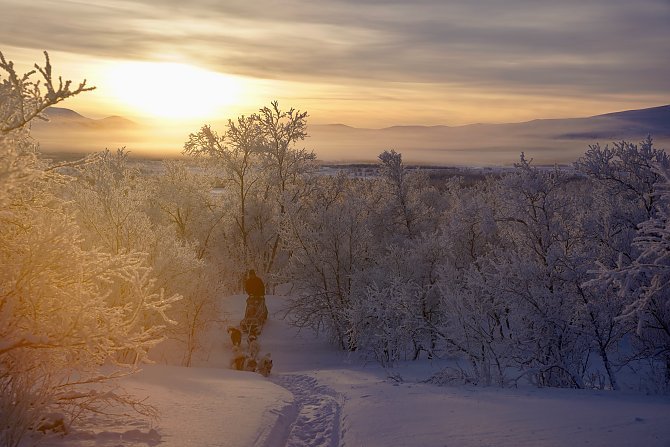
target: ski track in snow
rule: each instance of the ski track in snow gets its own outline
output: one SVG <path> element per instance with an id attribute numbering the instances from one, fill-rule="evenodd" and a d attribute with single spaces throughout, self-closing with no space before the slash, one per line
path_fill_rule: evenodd
<path id="1" fill-rule="evenodd" d="M 294 402 L 285 409 L 280 416 L 278 424 L 282 426 L 283 432 L 270 437 L 267 447 L 276 447 L 280 446 L 293 447 L 336 447 L 340 445 L 340 428 L 341 406 L 342 397 L 329 387 L 319 384 L 315 378 L 306 375 L 286 374 L 273 377 L 272 382 L 290 391 L 294 396 Z M 288 420 L 282 424 L 282 419 Z"/>

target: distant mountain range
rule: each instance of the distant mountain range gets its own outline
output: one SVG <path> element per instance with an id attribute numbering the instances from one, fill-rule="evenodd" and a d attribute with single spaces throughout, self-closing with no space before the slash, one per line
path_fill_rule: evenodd
<path id="1" fill-rule="evenodd" d="M 658 147 L 670 150 L 670 104 L 657 107 L 611 113 L 581 118 L 553 119 L 539 119 L 526 122 L 501 124 L 475 124 L 459 126 L 394 126 L 381 129 L 357 128 L 341 124 L 308 125 L 309 138 L 305 140 L 304 146 L 315 151 L 319 159 L 329 162 L 374 162 L 382 150 L 393 149 L 402 153 L 405 160 L 412 163 L 421 163 L 451 165 L 489 165 L 510 164 L 516 161 L 522 151 L 539 163 L 570 163 L 583 154 L 590 144 L 598 142 L 602 144 L 625 139 L 636 142 L 651 134 Z M 87 118 L 70 109 L 51 107 L 46 112 L 49 122 L 38 121 L 33 126 L 33 134 L 41 143 L 43 151 L 51 152 L 91 151 L 125 146 L 136 153 L 173 156 L 179 153 L 191 129 L 183 132 L 164 128 L 152 129 L 119 116 L 113 116 L 98 120 Z"/>
<path id="2" fill-rule="evenodd" d="M 627 136 L 631 134 L 652 134 L 660 136 L 670 136 L 670 104 L 658 107 L 609 113 L 582 118 L 552 119 L 537 119 L 530 121 L 518 123 L 490 124 L 481 123 L 457 126 L 435 125 L 428 126 L 416 125 L 397 125 L 379 129 L 359 128 L 341 124 L 314 125 L 313 128 L 321 127 L 346 131 L 356 130 L 369 132 L 374 131 L 379 131 L 387 133 L 424 132 L 431 132 L 450 131 L 456 129 L 503 129 L 532 134 L 550 132 L 556 138 L 580 138 L 584 137 L 595 138 L 618 138 Z M 561 133 L 566 127 L 577 130 L 582 129 L 590 129 L 584 133 Z"/>
<path id="3" fill-rule="evenodd" d="M 44 114 L 48 119 L 48 121 L 39 120 L 35 120 L 33 124 L 33 130 L 41 131 L 43 129 L 65 128 L 69 130 L 94 129 L 111 129 L 115 130 L 136 128 L 139 124 L 120 116 L 111 116 L 100 119 L 92 119 L 84 116 L 70 109 L 55 107 L 50 107 L 45 110 Z"/>
<path id="4" fill-rule="evenodd" d="M 90 119 L 68 108 L 50 107 L 42 113 L 47 117 L 48 121 L 33 119 L 31 130 L 33 137 L 39 142 L 41 151 L 47 154 L 55 154 L 66 155 L 96 152 L 109 148 L 113 150 L 122 147 L 140 147 L 146 143 L 148 135 L 144 126 L 120 116 L 111 116 L 100 119 Z M 154 148 L 147 148 L 148 152 L 152 152 Z"/>
<path id="5" fill-rule="evenodd" d="M 658 107 L 619 112 L 582 118 L 552 119 L 540 119 L 518 123 L 494 124 L 475 124 L 459 126 L 394 126 L 381 129 L 362 129 L 339 124 L 333 125 L 311 125 L 308 129 L 310 136 L 306 146 L 315 148 L 319 157 L 328 160 L 345 160 L 354 156 L 356 160 L 374 160 L 381 151 L 392 148 L 402 153 L 404 158 L 413 162 L 426 163 L 479 165 L 508 164 L 515 162 L 522 151 L 540 163 L 570 163 L 583 154 L 590 144 L 598 142 L 603 144 L 624 139 L 636 142 L 650 134 L 660 146 L 670 149 L 670 104 Z"/>

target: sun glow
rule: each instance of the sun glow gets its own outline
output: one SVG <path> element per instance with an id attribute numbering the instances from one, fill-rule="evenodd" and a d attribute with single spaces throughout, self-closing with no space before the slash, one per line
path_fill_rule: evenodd
<path id="1" fill-rule="evenodd" d="M 113 65 L 108 72 L 107 85 L 115 100 L 132 109 L 134 113 L 157 118 L 182 119 L 210 117 L 216 116 L 226 107 L 236 103 L 242 95 L 246 85 L 242 78 L 208 71 L 186 64 L 162 62 L 125 62 Z"/>

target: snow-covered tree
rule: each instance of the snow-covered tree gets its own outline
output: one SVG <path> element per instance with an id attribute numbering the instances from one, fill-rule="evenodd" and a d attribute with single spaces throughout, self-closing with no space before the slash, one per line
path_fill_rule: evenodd
<path id="1" fill-rule="evenodd" d="M 343 174 L 315 179 L 310 185 L 312 193 L 286 206 L 281 234 L 286 252 L 290 253 L 287 266 L 280 278 L 295 287 L 291 307 L 297 317 L 293 324 L 328 331 L 343 349 L 356 350 L 363 355 L 368 355 L 385 364 L 408 358 L 418 358 L 423 351 L 431 356 L 436 346 L 435 328 L 438 320 L 437 269 L 442 254 L 435 238 L 436 214 L 428 199 L 432 191 L 424 176 L 405 170 L 399 153 L 387 152 L 381 155 L 386 170 L 381 178 L 352 179 Z"/>
<path id="2" fill-rule="evenodd" d="M 147 358 L 148 350 L 163 339 L 165 327 L 172 322 L 166 312 L 180 296 L 164 294 L 155 284 L 156 280 L 144 254 L 133 250 L 108 252 L 85 242 L 67 201 L 58 195 L 69 179 L 56 173 L 57 167 L 40 160 L 28 133 L 28 124 L 46 107 L 88 89 L 83 81 L 75 90 L 70 89 L 71 81 L 54 83 L 48 56 L 46 65 L 24 75 L 17 74 L 12 63 L 0 56 L 0 227 L 0 405 L 0 438 L 3 445 L 17 446 L 26 435 L 51 424 L 45 417 L 56 418 L 65 429 L 83 414 L 90 411 L 112 413 L 114 404 L 127 405 L 153 416 L 153 409 L 109 386 L 101 392 L 110 379 L 132 371 Z M 42 81 L 33 80 L 38 71 Z"/>
<path id="3" fill-rule="evenodd" d="M 396 361 L 415 357 L 418 334 L 417 321 L 420 321 L 421 311 L 420 307 L 422 290 L 416 284 L 396 278 L 391 278 L 386 280 L 384 285 L 380 286 L 374 282 L 366 287 L 364 296 L 353 301 L 351 312 L 352 336 L 356 341 L 356 347 L 365 356 L 370 355 L 383 366 L 390 366 Z"/>
<path id="4" fill-rule="evenodd" d="M 621 199 L 622 212 L 620 217 L 629 227 L 634 229 L 638 223 L 653 216 L 656 209 L 655 185 L 662 179 L 655 166 L 666 166 L 670 165 L 670 159 L 665 151 L 655 148 L 651 137 L 646 137 L 639 145 L 626 141 L 614 143 L 611 149 L 608 145 L 603 148 L 598 144 L 591 145 L 584 156 L 575 162 L 575 168 L 593 178 L 600 180 L 607 189 L 609 194 L 617 196 Z M 634 207 L 625 206 L 626 202 Z"/>
<path id="5" fill-rule="evenodd" d="M 23 74 L 18 74 L 12 61 L 6 59 L 0 51 L 0 74 L 2 75 L 0 85 L 0 134 L 5 134 L 23 127 L 34 118 L 45 119 L 41 114 L 46 108 L 83 92 L 92 90 L 96 87 L 86 87 L 86 80 L 82 81 L 76 88 L 72 87 L 72 81 L 68 80 L 64 81 L 60 76 L 56 82 L 53 76 L 51 63 L 47 52 L 45 50 L 45 66 L 35 64 L 33 70 Z M 36 72 L 40 74 L 39 79 L 35 79 Z"/>
<path id="6" fill-rule="evenodd" d="M 577 169 L 588 176 L 588 192 L 582 195 L 590 202 L 584 205 L 590 210 L 580 219 L 586 237 L 590 241 L 591 261 L 606 269 L 615 269 L 627 266 L 640 255 L 640 246 L 634 242 L 640 222 L 654 218 L 662 203 L 656 189 L 663 177 L 659 172 L 670 165 L 670 161 L 665 151 L 655 148 L 650 136 L 638 144 L 623 141 L 604 148 L 594 144 L 575 164 Z M 585 307 L 584 314 L 588 316 L 588 321 L 603 362 L 608 372 L 618 363 L 625 364 L 628 358 L 640 357 L 639 353 L 633 352 L 613 360 L 606 354 L 630 331 L 630 319 L 617 318 L 623 311 L 629 297 L 622 298 L 616 291 L 611 281 L 587 280 L 593 277 L 584 275 L 586 283 L 580 287 Z M 611 383 L 614 378 L 613 373 L 609 373 Z"/>
<path id="7" fill-rule="evenodd" d="M 268 107 L 261 108 L 258 113 L 229 120 L 226 133 L 221 136 L 208 126 L 203 126 L 199 132 L 191 134 L 184 147 L 184 153 L 203 160 L 205 166 L 214 170 L 219 179 L 222 198 L 226 204 L 218 239 L 228 256 L 229 263 L 227 270 L 232 278 L 242 278 L 247 268 L 254 268 L 264 273 L 273 274 L 278 270 L 277 258 L 283 266 L 288 256 L 282 249 L 279 226 L 288 204 L 301 202 L 301 197 L 310 192 L 307 180 L 315 155 L 294 145 L 306 137 L 306 123 L 307 113 L 291 109 L 287 111 L 281 110 L 276 100 Z"/>
<path id="8" fill-rule="evenodd" d="M 270 107 L 264 107 L 255 115 L 255 119 L 259 126 L 263 135 L 264 152 L 268 158 L 272 176 L 271 181 L 279 191 L 278 198 L 283 202 L 285 193 L 296 183 L 300 176 L 311 168 L 311 163 L 315 158 L 314 153 L 295 146 L 298 142 L 304 140 L 307 136 L 306 130 L 308 114 L 292 108 L 286 111 L 281 110 L 277 101 L 273 101 Z"/>
<path id="9" fill-rule="evenodd" d="M 220 204 L 212 194 L 210 183 L 205 179 L 189 174 L 183 165 L 167 163 L 164 174 L 156 177 L 143 175 L 129 163 L 128 152 L 119 149 L 116 153 L 105 151 L 94 161 L 79 169 L 77 179 L 69 185 L 70 202 L 88 244 L 99 247 L 112 254 L 139 251 L 145 252 L 156 279 L 156 285 L 172 294 L 179 294 L 184 298 L 174 305 L 170 316 L 177 322 L 170 329 L 169 337 L 181 345 L 172 352 L 183 352 L 181 364 L 190 366 L 194 352 L 198 349 L 201 337 L 208 325 L 215 321 L 213 311 L 218 293 L 222 291 L 221 271 L 217 256 L 212 256 L 213 234 L 222 218 Z M 175 361 L 174 355 L 170 355 L 165 360 Z"/>
<path id="10" fill-rule="evenodd" d="M 179 342 L 184 347 L 181 363 L 186 366 L 190 366 L 194 355 L 201 346 L 201 339 L 207 328 L 218 320 L 216 309 L 217 298 L 233 286 L 228 275 L 222 275 L 228 267 L 228 253 L 220 253 L 219 240 L 221 221 L 226 217 L 219 194 L 213 194 L 211 177 L 199 172 L 193 172 L 184 162 L 166 161 L 164 165 L 164 172 L 151 179 L 149 212 L 155 237 L 155 248 L 151 249 L 154 268 L 163 286 L 182 295 L 183 299 L 172 308 L 171 316 L 179 323 L 170 328 L 169 337 Z"/>
<path id="11" fill-rule="evenodd" d="M 370 212 L 365 196 L 360 190 L 362 180 L 352 180 L 342 175 L 336 178 L 322 177 L 317 179 L 313 195 L 298 204 L 288 204 L 281 227 L 281 234 L 285 249 L 291 253 L 287 266 L 282 273 L 281 280 L 293 286 L 290 308 L 294 325 L 328 333 L 342 349 L 356 349 L 356 341 L 352 338 L 350 317 L 352 288 L 365 287 L 364 284 L 353 285 L 354 273 L 362 271 L 372 262 L 373 257 L 370 234 L 366 224 Z M 292 207 L 300 207 L 300 212 L 296 212 Z"/>
<path id="12" fill-rule="evenodd" d="M 111 253 L 126 253 L 133 250 L 146 250 L 147 235 L 151 230 L 151 222 L 145 211 L 148 200 L 149 191 L 146 179 L 142 178 L 138 170 L 131 168 L 128 162 L 128 152 L 124 149 L 119 149 L 115 152 L 104 150 L 95 162 L 82 167 L 77 180 L 69 185 L 70 195 L 80 223 L 90 244 L 98 246 Z"/>
<path id="13" fill-rule="evenodd" d="M 395 234 L 394 238 L 406 239 L 411 240 L 418 237 L 424 232 L 430 232 L 434 230 L 435 226 L 434 203 L 430 203 L 428 199 L 432 188 L 428 184 L 428 177 L 416 170 L 408 170 L 402 160 L 402 155 L 394 150 L 382 152 L 379 156 L 379 171 L 381 175 L 384 198 L 383 203 L 384 205 L 380 211 L 386 235 Z"/>
<path id="14" fill-rule="evenodd" d="M 154 177 L 150 189 L 152 207 L 147 211 L 155 224 L 169 224 L 174 229 L 179 240 L 193 243 L 197 248 L 197 257 L 201 259 L 207 256 L 212 250 L 212 239 L 217 222 L 221 220 L 223 212 L 216 196 L 212 194 L 212 181 L 210 177 L 194 171 L 184 162 L 169 160 L 163 162 L 163 172 L 159 175 Z"/>
<path id="15" fill-rule="evenodd" d="M 455 309 L 450 326 L 457 347 L 467 351 L 479 380 L 503 385 L 509 380 L 508 369 L 514 367 L 524 371 L 540 386 L 561 386 L 582 387 L 590 350 L 589 339 L 584 336 L 577 306 L 578 293 L 574 285 L 579 283 L 583 250 L 581 230 L 573 221 L 581 207 L 578 198 L 570 192 L 572 177 L 558 170 L 545 171 L 535 168 L 522 156 L 515 172 L 502 177 L 491 191 L 489 205 L 493 212 L 491 219 L 482 214 L 473 230 L 484 232 L 483 224 L 492 225 L 495 232 L 495 245 L 478 256 L 475 261 L 464 269 L 454 268 L 445 272 L 444 286 L 448 309 Z"/>
<path id="16" fill-rule="evenodd" d="M 443 244 L 431 235 L 414 240 L 412 245 L 391 244 L 382 249 L 375 247 L 371 261 L 364 269 L 354 274 L 351 304 L 351 327 L 357 348 L 365 355 L 371 355 L 382 364 L 389 365 L 398 360 L 418 359 L 421 353 L 426 353 L 428 358 L 433 358 L 438 347 L 439 327 L 442 317 L 438 290 L 439 268 L 445 256 Z"/>
<path id="17" fill-rule="evenodd" d="M 292 108 L 288 110 L 282 110 L 277 101 L 273 101 L 270 106 L 261 108 L 255 117 L 263 135 L 264 152 L 268 190 L 272 194 L 264 198 L 274 200 L 279 208 L 278 218 L 282 220 L 287 204 L 300 202 L 302 198 L 308 193 L 304 177 L 313 169 L 313 162 L 316 158 L 314 153 L 303 148 L 297 148 L 296 144 L 307 137 L 306 127 L 308 114 Z M 278 229 L 271 243 L 271 248 L 263 261 L 263 269 L 267 272 L 274 272 L 277 268 L 275 264 L 279 254 L 281 238 Z"/>
<path id="18" fill-rule="evenodd" d="M 233 213 L 227 212 L 234 225 L 230 230 L 238 247 L 230 247 L 229 252 L 240 268 L 233 272 L 238 277 L 242 275 L 247 265 L 254 265 L 256 256 L 250 242 L 255 227 L 251 214 L 259 193 L 263 186 L 261 179 L 260 154 L 263 149 L 263 137 L 255 116 L 248 117 L 242 116 L 235 121 L 229 120 L 226 135 L 221 137 L 209 126 L 203 126 L 199 132 L 190 135 L 184 146 L 184 153 L 205 161 L 207 166 L 218 170 L 224 188 L 229 191 L 228 200 L 237 210 Z"/>
<path id="19" fill-rule="evenodd" d="M 654 168 L 654 174 L 658 176 L 659 181 L 654 185 L 654 190 L 651 195 L 655 204 L 653 216 L 639 224 L 637 234 L 633 243 L 638 250 L 638 256 L 629 263 L 621 259 L 615 268 L 607 268 L 604 264 L 597 280 L 614 285 L 621 299 L 626 305 L 619 318 L 636 323 L 636 340 L 640 355 L 651 360 L 653 364 L 660 363 L 663 372 L 658 379 L 661 387 L 667 390 L 670 386 L 670 165 L 658 162 Z"/>
<path id="20" fill-rule="evenodd" d="M 2 347 L 0 357 L 2 386 L 13 392 L 2 396 L 43 396 L 45 402 L 32 402 L 46 412 L 61 412 L 68 426 L 86 407 L 104 412 L 105 398 L 96 399 L 94 390 L 82 392 L 79 384 L 100 384 L 124 371 L 130 371 L 146 359 L 148 350 L 164 339 L 165 327 L 171 321 L 165 313 L 179 296 L 166 297 L 155 285 L 155 280 L 144 255 L 139 253 L 109 254 L 85 247 L 75 222 L 64 207 L 55 207 L 51 197 L 48 204 L 12 207 L 10 220 L 2 219 L 3 233 L 0 263 L 2 267 L 2 303 L 0 310 Z M 106 364 L 114 365 L 113 372 L 105 375 L 100 372 L 100 367 Z M 35 388 L 16 390 L 14 385 L 31 383 Z M 5 401 L 6 409 L 17 402 Z M 39 421 L 28 421 L 34 427 Z"/>

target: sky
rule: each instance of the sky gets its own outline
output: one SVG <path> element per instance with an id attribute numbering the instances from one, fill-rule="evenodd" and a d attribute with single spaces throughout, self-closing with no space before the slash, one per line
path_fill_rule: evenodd
<path id="1" fill-rule="evenodd" d="M 309 111 L 311 124 L 342 123 L 358 127 L 382 127 L 401 124 L 452 125 L 524 121 L 533 119 L 583 116 L 668 104 L 670 93 L 670 0 L 505 0 L 420 0 L 414 1 L 340 0 L 299 1 L 197 0 L 191 1 L 109 0 L 0 0 L 0 51 L 20 66 L 43 61 L 42 50 L 48 50 L 56 72 L 76 81 L 85 78 L 98 88 L 65 105 L 93 118 L 119 114 L 134 119 L 155 119 L 195 122 L 231 118 L 252 112 L 276 99 L 283 106 Z"/>

